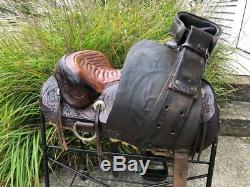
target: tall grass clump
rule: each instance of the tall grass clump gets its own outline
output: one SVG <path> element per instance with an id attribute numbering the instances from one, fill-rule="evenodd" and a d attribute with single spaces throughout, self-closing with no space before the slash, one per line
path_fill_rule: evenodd
<path id="1" fill-rule="evenodd" d="M 41 1 L 21 1 L 23 7 L 25 7 L 25 12 L 16 1 L 9 0 L 5 8 L 12 11 L 18 23 L 14 28 L 12 22 L 7 23 L 0 20 L 1 27 L 0 40 L 0 152 L 0 186 L 18 186 L 22 187 L 33 186 L 39 186 L 40 165 L 41 157 L 38 101 L 40 89 L 44 81 L 52 74 L 55 64 L 60 57 L 66 53 L 87 49 L 99 50 L 103 52 L 117 68 L 121 68 L 129 48 L 136 42 L 142 39 L 153 39 L 161 42 L 165 42 L 167 38 L 167 32 L 174 16 L 178 10 L 174 0 L 167 0 L 163 1 L 151 0 L 147 1 L 143 0 L 134 1 L 126 0 L 118 0 L 106 1 L 106 4 L 101 1 L 90 0 L 60 1 L 60 4 L 55 4 L 53 0 L 42 4 Z M 214 82 L 215 89 L 219 95 L 225 95 L 226 91 L 223 65 L 226 60 L 224 54 L 226 47 L 219 47 L 214 53 L 206 75 L 213 84 Z M 47 136 L 48 140 L 53 141 L 54 128 L 47 129 Z"/>

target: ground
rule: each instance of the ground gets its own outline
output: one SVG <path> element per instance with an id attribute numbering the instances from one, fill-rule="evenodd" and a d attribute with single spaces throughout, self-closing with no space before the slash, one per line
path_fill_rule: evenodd
<path id="1" fill-rule="evenodd" d="M 213 181 L 213 187 L 246 187 L 250 186 L 250 137 L 246 138 L 240 137 L 220 136 L 218 146 Z M 63 169 L 61 169 L 50 175 L 51 187 L 64 187 L 69 185 L 72 178 L 74 176 L 72 172 L 69 172 Z M 83 181 L 77 177 L 72 187 L 88 186 L 89 187 L 101 186 L 96 184 L 89 180 Z M 130 180 L 130 181 L 134 180 L 142 182 L 144 181 L 140 176 L 133 174 L 125 173 L 119 178 L 125 178 Z M 196 173 L 202 174 L 206 172 L 206 168 L 198 167 L 200 168 L 190 165 L 189 175 Z M 205 186 L 204 180 L 197 180 L 188 183 L 188 186 L 194 187 L 198 187 Z M 112 186 L 127 187 L 134 187 L 139 186 L 125 183 L 117 183 L 113 182 L 108 184 Z M 112 177 L 111 173 L 104 173 L 99 171 L 95 171 L 95 176 L 100 177 Z M 209 149 L 203 152 L 202 157 L 204 159 L 208 157 Z"/>

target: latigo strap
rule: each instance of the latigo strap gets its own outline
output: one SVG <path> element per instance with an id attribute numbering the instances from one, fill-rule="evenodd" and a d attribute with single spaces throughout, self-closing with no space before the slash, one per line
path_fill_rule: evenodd
<path id="1" fill-rule="evenodd" d="M 186 187 L 187 183 L 188 165 L 188 152 L 184 150 L 185 151 L 176 151 L 174 155 L 174 170 L 173 183 L 173 187 Z"/>

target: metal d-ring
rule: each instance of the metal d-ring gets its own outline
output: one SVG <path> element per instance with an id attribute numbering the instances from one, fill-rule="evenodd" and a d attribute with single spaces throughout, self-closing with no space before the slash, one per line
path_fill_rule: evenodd
<path id="1" fill-rule="evenodd" d="M 91 142 L 95 140 L 96 138 L 96 132 L 92 137 L 88 138 L 82 137 L 78 132 L 76 127 L 77 123 L 76 121 L 73 126 L 72 130 L 76 137 L 81 140 L 81 141 L 86 143 L 87 142 Z"/>
<path id="2" fill-rule="evenodd" d="M 92 137 L 88 138 L 83 137 L 78 133 L 77 129 L 76 125 L 77 127 L 77 122 L 75 122 L 73 126 L 72 130 L 76 137 L 82 141 L 83 142 L 91 142 L 95 140 L 97 139 L 95 138 L 99 137 L 99 135 L 97 136 L 97 130 L 95 133 Z M 105 109 L 105 105 L 104 101 L 100 100 L 98 100 L 93 104 L 93 108 L 97 111 L 95 123 L 96 126 L 98 122 L 99 112 L 104 110 Z"/>

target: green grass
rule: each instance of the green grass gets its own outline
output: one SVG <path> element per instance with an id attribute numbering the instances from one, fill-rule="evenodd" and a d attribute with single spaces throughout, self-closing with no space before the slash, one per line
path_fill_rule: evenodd
<path id="1" fill-rule="evenodd" d="M 227 96 L 228 96 L 235 91 L 235 89 L 231 84 L 230 86 L 230 81 L 231 83 L 233 78 L 232 75 L 233 71 L 228 68 L 225 64 L 231 59 L 230 57 L 233 52 L 234 54 L 234 49 L 221 43 L 220 42 L 214 50 L 209 59 L 207 64 L 205 73 L 205 77 L 211 84 L 216 92 L 218 101 L 221 103 L 226 100 L 227 100 Z"/>
<path id="2" fill-rule="evenodd" d="M 44 81 L 52 74 L 55 64 L 60 57 L 66 53 L 87 49 L 99 50 L 106 54 L 116 68 L 122 67 L 123 62 L 130 47 L 136 42 L 142 39 L 151 39 L 163 42 L 167 40 L 167 32 L 171 24 L 173 18 L 178 9 L 175 4 L 175 0 L 168 0 L 161 2 L 154 0 L 149 1 L 141 0 L 133 2 L 126 0 L 122 3 L 118 0 L 108 1 L 109 3 L 104 6 L 98 1 L 79 1 L 73 8 L 64 1 L 64 6 L 60 8 L 48 3 L 36 6 L 44 9 L 42 13 L 23 5 L 29 13 L 17 7 L 13 10 L 13 3 L 11 9 L 17 15 L 18 27 L 14 29 L 9 25 L 2 26 L 3 31 L 0 35 L 0 151 L 0 186 L 38 186 L 39 182 L 41 154 L 40 142 L 38 100 L 40 89 Z M 225 96 L 229 93 L 226 81 L 224 64 L 227 57 L 226 52 L 230 51 L 226 46 L 220 45 L 213 54 L 207 69 L 206 76 L 213 84 L 218 95 Z M 55 141 L 51 137 L 54 133 L 54 129 L 48 128 L 47 134 L 49 141 Z M 123 149 L 121 145 L 120 151 L 128 151 L 128 148 Z M 104 146 L 108 146 L 109 142 L 106 142 Z"/>

